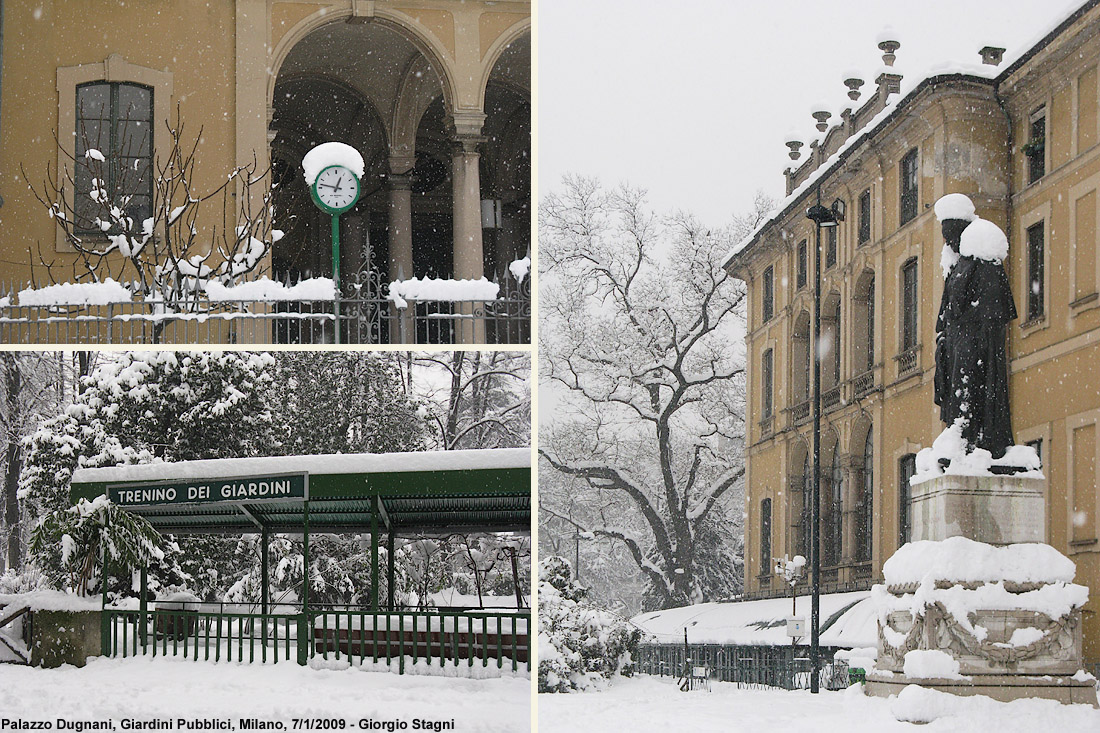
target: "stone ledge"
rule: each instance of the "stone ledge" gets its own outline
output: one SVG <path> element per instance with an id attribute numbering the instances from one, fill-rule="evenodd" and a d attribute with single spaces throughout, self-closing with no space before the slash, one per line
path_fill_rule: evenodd
<path id="1" fill-rule="evenodd" d="M 963 536 L 973 540 L 995 545 L 1046 541 L 1046 479 L 1026 476 L 971 476 L 946 474 L 911 486 L 913 540 L 942 540 L 956 536 Z"/>
<path id="2" fill-rule="evenodd" d="M 1065 704 L 1086 704 L 1099 708 L 1094 682 L 1080 681 L 1064 675 L 1040 677 L 1024 675 L 974 675 L 968 680 L 946 679 L 910 679 L 902 674 L 883 675 L 873 671 L 868 673 L 865 689 L 866 694 L 883 698 L 897 694 L 909 684 L 916 684 L 922 687 L 961 696 L 981 695 L 1003 702 L 1026 698 L 1050 699 Z"/>

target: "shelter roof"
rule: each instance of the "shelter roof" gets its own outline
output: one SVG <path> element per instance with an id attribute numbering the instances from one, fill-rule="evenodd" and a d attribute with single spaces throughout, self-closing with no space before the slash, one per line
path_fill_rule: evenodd
<path id="1" fill-rule="evenodd" d="M 483 531 L 529 532 L 531 524 L 531 451 L 527 448 L 376 454 L 347 454 L 217 459 L 76 470 L 72 479 L 71 500 L 92 499 L 110 489 L 205 484 L 220 484 L 271 475 L 306 474 L 308 481 L 308 503 L 304 498 L 248 499 L 145 504 L 126 508 L 146 518 L 159 532 L 187 534 L 255 532 L 262 528 L 277 532 L 301 532 L 308 511 L 311 533 L 370 531 L 375 497 L 378 503 L 376 522 L 379 528 L 404 535 Z"/>

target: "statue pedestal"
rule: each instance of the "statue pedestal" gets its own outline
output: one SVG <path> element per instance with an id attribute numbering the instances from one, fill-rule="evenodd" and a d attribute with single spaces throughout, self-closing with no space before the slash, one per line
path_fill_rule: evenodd
<path id="1" fill-rule="evenodd" d="M 911 486 L 912 539 L 937 541 L 958 535 L 993 545 L 1046 541 L 1046 514 L 1045 501 L 1046 479 L 1021 476 L 972 476 L 944 474 Z"/>

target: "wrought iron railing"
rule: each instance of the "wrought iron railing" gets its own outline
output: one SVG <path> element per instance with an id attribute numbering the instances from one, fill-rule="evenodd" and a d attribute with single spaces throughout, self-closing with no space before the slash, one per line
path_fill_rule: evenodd
<path id="1" fill-rule="evenodd" d="M 858 398 L 872 391 L 875 386 L 874 373 L 873 369 L 871 369 L 857 376 L 852 380 L 853 390 L 853 395 Z"/>
<path id="2" fill-rule="evenodd" d="M 520 612 L 488 611 L 441 612 L 421 611 L 367 611 L 348 608 L 289 613 L 244 613 L 198 610 L 105 610 L 103 654 L 110 657 L 170 656 L 199 661 L 250 663 L 294 662 L 304 665 L 316 657 L 360 663 L 382 662 L 403 674 L 407 664 L 422 661 L 440 666 L 509 666 L 512 671 L 531 670 L 530 615 Z"/>
<path id="3" fill-rule="evenodd" d="M 789 408 L 791 417 L 792 424 L 796 424 L 810 417 L 811 401 L 807 399 Z"/>
<path id="4" fill-rule="evenodd" d="M 388 298 L 377 273 L 362 273 L 351 285 L 346 296 L 335 300 L 228 300 L 190 299 L 169 311 L 160 303 L 137 300 L 96 305 L 13 305 L 12 291 L 0 299 L 0 343 L 103 344 L 318 344 L 335 343 L 338 327 L 341 344 L 530 344 L 531 294 L 529 277 L 518 283 L 511 275 L 501 279 L 499 296 L 495 300 L 421 301 L 409 300 L 399 304 Z"/>
<path id="5" fill-rule="evenodd" d="M 904 377 L 916 372 L 919 366 L 919 362 L 918 357 L 920 349 L 919 345 L 905 350 L 898 354 L 894 357 L 898 365 L 898 378 Z"/>
<path id="6" fill-rule="evenodd" d="M 827 410 L 837 409 L 842 403 L 842 384 L 838 384 L 832 388 L 822 393 L 822 409 Z"/>
<path id="7" fill-rule="evenodd" d="M 650 675 L 680 677 L 685 669 L 693 667 L 706 667 L 712 680 L 733 683 L 740 688 L 757 688 L 809 689 L 811 680 L 809 649 L 805 646 L 753 646 L 706 644 L 661 643 L 644 643 L 639 645 L 636 666 L 637 672 Z M 819 680 L 822 687 L 832 690 L 843 689 L 849 684 L 846 662 L 833 660 L 835 647 L 821 647 L 822 667 Z"/>

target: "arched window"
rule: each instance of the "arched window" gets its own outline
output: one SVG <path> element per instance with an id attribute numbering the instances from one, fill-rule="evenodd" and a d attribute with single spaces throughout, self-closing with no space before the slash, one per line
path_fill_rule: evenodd
<path id="1" fill-rule="evenodd" d="M 873 431 L 868 427 L 863 452 L 862 482 L 860 488 L 860 496 L 857 506 L 855 547 L 856 551 L 856 561 L 861 562 L 871 561 L 872 549 L 873 493 Z"/>

